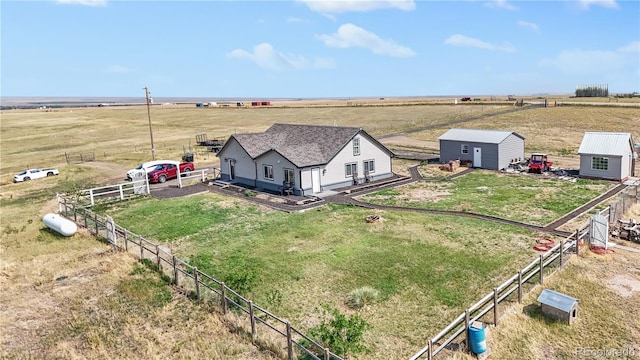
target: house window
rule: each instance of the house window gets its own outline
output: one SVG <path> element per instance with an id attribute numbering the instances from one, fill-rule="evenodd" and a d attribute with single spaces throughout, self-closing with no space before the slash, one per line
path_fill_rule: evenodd
<path id="1" fill-rule="evenodd" d="M 284 169 L 284 182 L 290 184 L 296 183 L 295 182 L 294 169 Z"/>
<path id="2" fill-rule="evenodd" d="M 345 165 L 345 177 L 352 177 L 355 173 L 357 176 L 357 163 L 350 163 Z"/>
<path id="3" fill-rule="evenodd" d="M 269 165 L 265 165 L 263 166 L 264 172 L 264 178 L 266 179 L 273 180 L 273 166 Z"/>
<path id="4" fill-rule="evenodd" d="M 366 173 L 371 173 L 375 172 L 375 169 L 374 160 L 365 160 L 367 161 L 363 161 L 364 171 Z"/>
<path id="5" fill-rule="evenodd" d="M 604 157 L 592 157 L 592 159 L 591 166 L 592 170 L 597 170 L 608 171 L 608 158 Z"/>
<path id="6" fill-rule="evenodd" d="M 360 155 L 360 143 L 359 138 L 354 138 L 353 141 L 353 155 L 356 156 Z"/>
<path id="7" fill-rule="evenodd" d="M 461 153 L 464 154 L 468 154 L 469 152 L 469 146 L 466 144 L 462 144 L 461 147 Z"/>

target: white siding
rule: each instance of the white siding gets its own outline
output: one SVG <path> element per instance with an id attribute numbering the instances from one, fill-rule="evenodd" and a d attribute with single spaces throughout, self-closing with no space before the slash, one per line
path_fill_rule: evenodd
<path id="1" fill-rule="evenodd" d="M 235 177 L 243 179 L 255 179 L 255 166 L 253 161 L 243 148 L 239 145 L 235 139 L 231 138 L 223 150 L 219 155 L 221 167 L 221 173 L 224 178 L 228 179 L 229 175 L 229 166 L 228 161 L 235 160 Z"/>
<path id="2" fill-rule="evenodd" d="M 345 165 L 349 163 L 356 163 L 359 178 L 364 178 L 364 161 L 371 160 L 375 160 L 375 171 L 369 175 L 375 178 L 378 177 L 382 178 L 391 176 L 391 162 L 389 154 L 383 149 L 373 142 L 367 136 L 356 135 L 360 143 L 360 155 L 353 156 L 353 140 L 348 143 L 326 166 L 326 174 L 321 175 L 322 186 L 327 188 L 350 185 L 353 177 L 345 175 Z"/>
<path id="3" fill-rule="evenodd" d="M 274 190 L 282 186 L 284 179 L 284 169 L 286 168 L 294 170 L 294 175 L 296 187 L 300 184 L 298 177 L 298 171 L 295 166 L 275 151 L 271 151 L 255 159 L 258 171 L 257 174 L 258 186 L 268 188 Z M 273 180 L 265 179 L 264 176 L 264 172 L 263 168 L 265 165 L 269 165 L 273 167 Z"/>

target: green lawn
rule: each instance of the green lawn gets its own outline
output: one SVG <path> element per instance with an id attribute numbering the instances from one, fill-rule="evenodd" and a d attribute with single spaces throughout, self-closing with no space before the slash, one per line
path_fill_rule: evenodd
<path id="1" fill-rule="evenodd" d="M 537 225 L 544 225 L 566 214 L 603 193 L 612 186 L 612 182 L 579 179 L 575 182 L 538 176 L 518 174 L 501 174 L 490 171 L 479 170 L 453 180 L 424 181 L 407 186 L 384 190 L 363 196 L 359 200 L 376 204 L 443 210 L 458 210 L 490 215 Z"/>
<path id="2" fill-rule="evenodd" d="M 367 333 L 367 343 L 379 359 L 405 358 L 424 345 L 424 341 L 447 324 L 450 320 L 494 286 L 502 282 L 535 256 L 531 248 L 537 234 L 523 229 L 474 219 L 396 211 L 379 212 L 382 222 L 370 224 L 364 220 L 372 211 L 356 207 L 328 205 L 315 210 L 294 214 L 272 211 L 214 194 L 206 194 L 193 197 L 167 200 L 145 199 L 123 203 L 107 211 L 120 225 L 147 238 L 164 243 L 178 255 L 208 274 L 216 277 L 303 330 L 312 325 L 316 307 L 325 303 L 349 311 L 345 304 L 349 293 L 356 288 L 371 286 L 380 292 L 379 302 L 360 310 L 360 314 L 373 326 Z"/>

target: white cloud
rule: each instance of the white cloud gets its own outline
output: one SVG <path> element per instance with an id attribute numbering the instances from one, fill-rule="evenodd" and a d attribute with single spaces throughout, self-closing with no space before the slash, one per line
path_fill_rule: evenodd
<path id="1" fill-rule="evenodd" d="M 579 7 L 585 10 L 589 10 L 592 5 L 597 6 L 614 9 L 619 9 L 619 6 L 616 0 L 578 0 Z"/>
<path id="2" fill-rule="evenodd" d="M 105 71 L 109 73 L 128 73 L 133 72 L 133 69 L 131 69 L 127 67 L 119 65 L 111 65 L 113 66 L 109 66 Z"/>
<path id="3" fill-rule="evenodd" d="M 255 46 L 252 53 L 241 49 L 236 49 L 227 54 L 227 57 L 252 61 L 260 67 L 272 70 L 291 70 L 313 68 L 333 68 L 335 65 L 332 59 L 322 58 L 316 58 L 312 60 L 307 59 L 303 56 L 294 54 L 286 54 L 276 51 L 270 43 L 262 43 Z"/>
<path id="4" fill-rule="evenodd" d="M 107 6 L 107 1 L 105 0 L 57 0 L 55 1 L 59 4 L 64 4 L 79 5 L 97 7 L 102 7 Z"/>
<path id="5" fill-rule="evenodd" d="M 513 11 L 515 11 L 519 9 L 515 6 L 509 3 L 505 0 L 491 0 L 493 1 L 486 2 L 483 4 L 487 7 L 501 9 Z"/>
<path id="6" fill-rule="evenodd" d="M 539 61 L 539 66 L 554 68 L 566 74 L 592 74 L 600 76 L 607 73 L 613 73 L 624 70 L 628 65 L 637 66 L 637 54 L 640 48 L 640 42 L 634 42 L 615 51 L 601 50 L 593 50 L 571 49 L 565 50 L 560 53 L 554 58 L 548 59 L 546 58 Z"/>
<path id="7" fill-rule="evenodd" d="M 444 41 L 445 44 L 455 46 L 466 47 L 470 47 L 483 49 L 495 51 L 512 52 L 516 50 L 511 44 L 507 43 L 500 45 L 493 44 L 482 41 L 478 39 L 473 38 L 458 34 L 451 36 Z"/>
<path id="8" fill-rule="evenodd" d="M 323 41 L 326 46 L 338 48 L 347 48 L 356 47 L 370 49 L 374 54 L 405 58 L 415 56 L 415 52 L 407 47 L 399 45 L 390 40 L 383 40 L 375 34 L 350 23 L 348 23 L 340 26 L 337 32 L 331 35 L 315 35 L 319 40 Z"/>
<path id="9" fill-rule="evenodd" d="M 416 6 L 414 0 L 382 0 L 378 1 L 354 0 L 327 1 L 321 0 L 297 0 L 297 1 L 305 4 L 313 11 L 328 14 L 333 14 L 351 12 L 363 12 L 392 8 L 408 11 L 414 10 Z"/>
<path id="10" fill-rule="evenodd" d="M 519 20 L 518 23 L 519 26 L 525 28 L 529 29 L 533 31 L 538 32 L 539 30 L 539 28 L 537 24 Z"/>
<path id="11" fill-rule="evenodd" d="M 618 52 L 625 53 L 640 53 L 640 41 L 634 41 L 624 46 L 617 49 Z"/>

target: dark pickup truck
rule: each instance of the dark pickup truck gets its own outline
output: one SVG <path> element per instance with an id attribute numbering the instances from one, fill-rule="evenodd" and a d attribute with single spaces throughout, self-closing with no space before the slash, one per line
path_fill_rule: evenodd
<path id="1" fill-rule="evenodd" d="M 154 169 L 149 172 L 148 175 L 149 182 L 154 183 L 163 183 L 170 179 L 177 178 L 178 169 L 178 165 L 174 163 L 166 163 L 157 165 Z M 194 170 L 194 164 L 191 162 L 187 162 L 181 163 L 179 165 L 180 174 L 187 176 Z"/>

